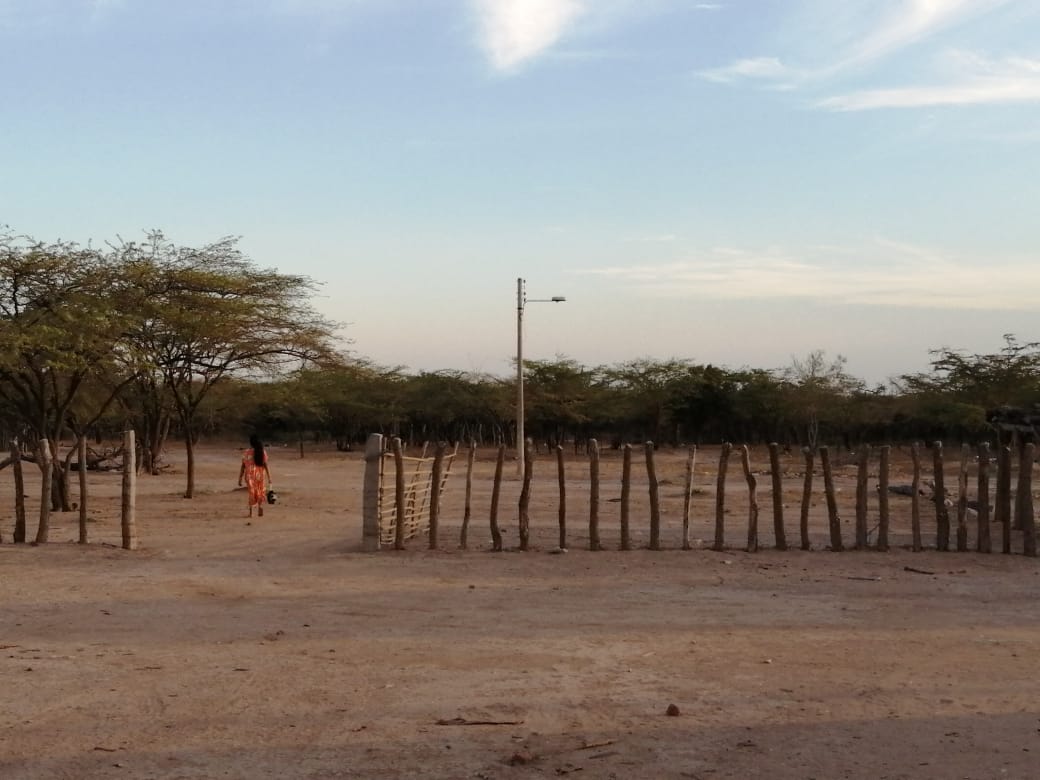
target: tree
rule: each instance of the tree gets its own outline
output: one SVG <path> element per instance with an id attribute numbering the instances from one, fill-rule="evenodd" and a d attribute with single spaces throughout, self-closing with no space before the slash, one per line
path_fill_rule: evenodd
<path id="1" fill-rule="evenodd" d="M 734 419 L 737 385 L 733 373 L 709 364 L 691 367 L 680 391 L 673 400 L 672 414 L 694 441 L 699 442 L 707 436 L 712 436 L 721 441 L 731 427 Z"/>
<path id="2" fill-rule="evenodd" d="M 679 437 L 673 410 L 682 403 L 682 397 L 693 367 L 689 361 L 676 359 L 661 361 L 645 358 L 624 362 L 606 371 L 610 387 L 621 396 L 618 400 L 623 406 L 629 426 L 638 437 L 661 443 L 665 439 L 674 443 Z"/>
<path id="3" fill-rule="evenodd" d="M 69 509 L 63 461 L 56 450 L 65 432 L 70 430 L 78 436 L 109 407 L 129 378 L 115 366 L 114 356 L 139 305 L 139 292 L 122 278 L 111 257 L 95 250 L 63 242 L 49 244 L 4 233 L 0 238 L 0 400 L 17 415 L 26 432 L 37 439 L 46 438 L 54 449 L 54 505 Z M 47 541 L 47 519 L 42 515 L 38 541 Z"/>
<path id="4" fill-rule="evenodd" d="M 333 325 L 314 312 L 308 300 L 316 285 L 307 277 L 258 268 L 237 249 L 237 239 L 227 238 L 199 248 L 183 247 L 170 243 L 160 231 L 150 232 L 146 245 L 125 245 L 122 251 L 133 258 L 143 287 L 147 290 L 147 309 L 129 338 L 134 352 L 129 358 L 143 373 L 151 372 L 156 381 L 141 389 L 149 393 L 168 392 L 185 438 L 187 461 L 186 498 L 194 496 L 194 448 L 197 440 L 196 415 L 202 402 L 215 385 L 231 377 L 270 378 L 304 365 L 339 360 L 333 344 Z"/>
<path id="5" fill-rule="evenodd" d="M 963 351 L 946 348 L 932 350 L 931 373 L 906 375 L 902 377 L 906 391 L 950 394 L 960 402 L 976 405 L 988 410 L 996 409 L 1002 406 L 1015 406 L 1035 404 L 1040 400 L 1040 342 L 1020 343 L 1013 334 L 1004 334 L 1005 345 L 998 353 L 982 354 L 967 354 Z"/>
<path id="6" fill-rule="evenodd" d="M 804 358 L 793 358 L 790 366 L 781 373 L 790 390 L 788 396 L 793 415 L 803 427 L 807 444 L 814 453 L 819 446 L 821 419 L 837 421 L 849 399 L 865 389 L 864 383 L 844 371 L 847 359 L 840 354 L 830 361 L 823 350 L 814 350 Z"/>
<path id="7" fill-rule="evenodd" d="M 901 376 L 900 388 L 914 403 L 915 414 L 929 424 L 942 430 L 956 430 L 965 435 L 977 435 L 986 430 L 987 420 L 1008 416 L 1016 409 L 1034 407 L 1040 404 L 1040 342 L 1020 343 L 1013 334 L 1004 334 L 1005 345 L 999 352 L 986 354 L 970 354 L 946 347 L 932 351 L 931 372 Z"/>

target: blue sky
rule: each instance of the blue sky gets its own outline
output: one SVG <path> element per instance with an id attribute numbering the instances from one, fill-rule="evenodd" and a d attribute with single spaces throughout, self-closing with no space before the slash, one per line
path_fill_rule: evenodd
<path id="1" fill-rule="evenodd" d="M 161 227 L 178 244 L 198 244 L 235 234 L 254 261 L 323 282 L 318 309 L 346 326 L 354 352 L 384 365 L 509 373 L 516 346 L 516 278 L 526 277 L 529 298 L 568 297 L 564 305 L 528 305 L 524 354 L 533 360 L 565 355 L 587 365 L 674 356 L 729 366 L 782 367 L 815 348 L 846 355 L 850 372 L 872 381 L 927 367 L 929 347 L 999 350 L 1004 332 L 1040 341 L 1040 3 L 1030 0 L 185 0 L 0 0 L 0 223 L 40 238 L 98 242 Z"/>

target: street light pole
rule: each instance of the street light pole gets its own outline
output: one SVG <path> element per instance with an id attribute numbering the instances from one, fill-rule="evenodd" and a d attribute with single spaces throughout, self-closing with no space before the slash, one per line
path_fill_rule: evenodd
<path id="1" fill-rule="evenodd" d="M 566 298 L 562 296 L 556 296 L 546 299 L 526 299 L 525 279 L 517 278 L 517 402 L 516 435 L 517 469 L 519 477 L 523 475 L 524 463 L 525 427 L 523 349 L 523 316 L 526 304 L 530 302 L 549 302 L 556 303 L 565 302 Z"/>
<path id="2" fill-rule="evenodd" d="M 523 471 L 525 435 L 524 424 L 525 419 L 524 396 L 523 351 L 523 316 L 525 305 L 525 280 L 518 277 L 517 282 L 517 406 L 516 429 L 517 470 L 519 476 L 523 476 Z"/>

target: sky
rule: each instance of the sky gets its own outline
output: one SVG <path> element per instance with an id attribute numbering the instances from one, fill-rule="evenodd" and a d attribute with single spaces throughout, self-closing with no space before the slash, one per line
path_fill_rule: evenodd
<path id="1" fill-rule="evenodd" d="M 588 366 L 678 358 L 730 367 L 782 368 L 815 350 L 847 357 L 847 371 L 872 383 L 929 368 L 930 349 L 998 352 L 1005 333 L 1040 342 L 1040 4 L 1028 0 L 178 0 L 0 0 L 0 224 L 38 239 L 101 243 L 160 229 L 177 244 L 196 246 L 231 235 L 258 265 L 309 276 L 321 284 L 314 306 L 340 324 L 355 356 L 415 371 L 450 369 L 510 375 L 517 351 L 517 279 L 525 278 L 524 357 L 536 360 L 571 359 Z"/>

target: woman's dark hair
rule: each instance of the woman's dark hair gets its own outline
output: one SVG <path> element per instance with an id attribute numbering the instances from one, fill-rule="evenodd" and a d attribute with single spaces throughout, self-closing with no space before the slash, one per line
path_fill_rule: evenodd
<path id="1" fill-rule="evenodd" d="M 254 464 L 258 466 L 263 466 L 265 459 L 265 453 L 263 445 L 257 434 L 250 435 L 250 444 L 252 448 Z"/>

